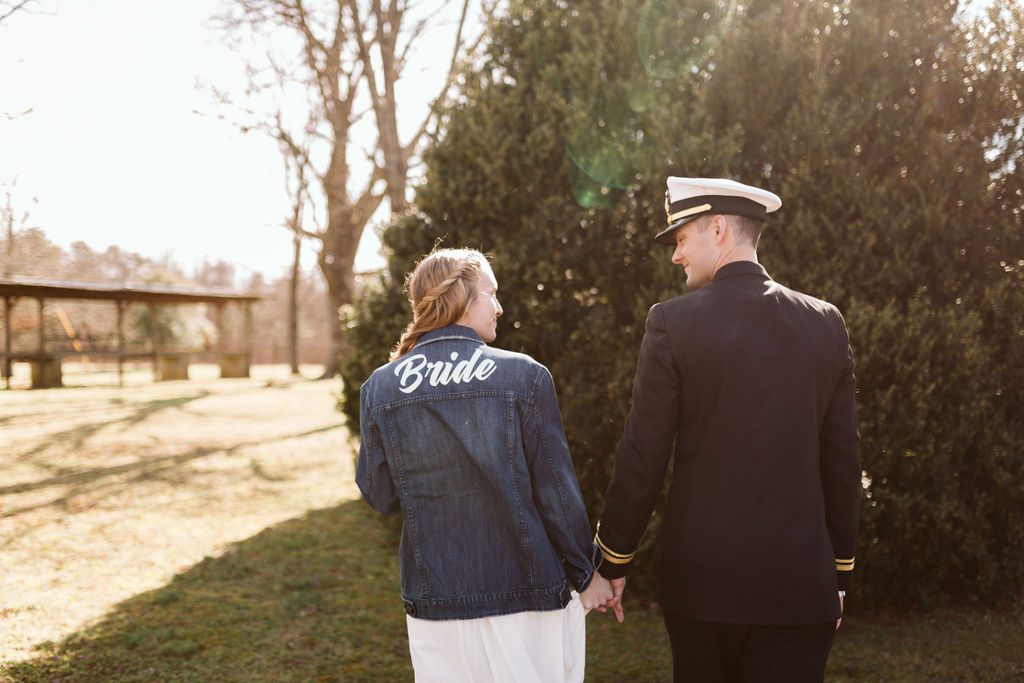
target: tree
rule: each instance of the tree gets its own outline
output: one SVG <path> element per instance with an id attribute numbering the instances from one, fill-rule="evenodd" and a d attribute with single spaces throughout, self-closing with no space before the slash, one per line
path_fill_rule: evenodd
<path id="1" fill-rule="evenodd" d="M 9 18 L 16 13 L 22 11 L 26 11 L 35 4 L 35 0 L 0 0 L 0 24 L 2 24 Z"/>
<path id="2" fill-rule="evenodd" d="M 322 230 L 303 230 L 303 235 L 320 243 L 318 263 L 326 281 L 332 315 L 352 301 L 355 281 L 354 258 L 363 231 L 386 198 L 392 217 L 406 212 L 410 164 L 427 131 L 431 115 L 425 116 L 422 125 L 404 142 L 399 135 L 397 84 L 408 64 L 411 49 L 428 24 L 425 17 L 408 27 L 414 5 L 406 0 L 317 2 L 310 0 L 237 0 L 221 19 L 222 27 L 237 40 L 247 38 L 261 45 L 269 45 L 271 36 L 279 43 L 284 35 L 290 40 L 291 54 L 279 55 L 268 51 L 262 64 L 250 64 L 249 119 L 242 128 L 263 130 L 289 147 L 302 151 L 301 160 L 318 179 L 323 192 L 326 216 Z M 281 104 L 270 104 L 269 111 L 257 102 L 272 91 L 283 97 L 297 89 L 305 90 L 306 106 L 300 114 Z M 470 2 L 463 0 L 450 63 L 453 70 L 463 49 L 463 29 Z M 339 327 L 331 326 L 334 349 L 325 374 L 336 374 L 345 341 Z M 374 119 L 368 129 L 359 129 L 364 104 Z M 436 101 L 444 102 L 452 81 L 447 79 Z M 361 151 L 366 153 L 365 161 L 352 158 Z"/>
<path id="3" fill-rule="evenodd" d="M 14 207 L 13 188 L 17 183 L 16 179 L 4 188 L 4 202 L 0 209 L 0 226 L 3 230 L 5 238 L 5 247 L 1 258 L 0 277 L 9 277 L 15 274 L 16 252 L 16 232 L 21 232 L 29 229 L 28 222 L 30 210 L 19 211 Z"/>
<path id="4" fill-rule="evenodd" d="M 310 167 L 305 149 L 297 145 L 290 136 L 282 134 L 279 137 L 280 148 L 285 159 L 286 172 L 292 204 L 291 213 L 285 225 L 293 234 L 293 256 L 290 276 L 288 316 L 288 340 L 290 369 L 293 375 L 299 375 L 298 344 L 298 315 L 299 309 L 298 292 L 301 275 L 301 251 L 303 235 L 303 212 L 307 204 L 312 204 L 307 173 Z"/>
<path id="5" fill-rule="evenodd" d="M 1019 369 L 1024 353 L 1024 251 L 1021 208 L 1024 100 L 1023 10 L 1014 1 L 998 0 L 984 16 L 959 15 L 956 2 L 857 0 L 844 2 L 706 1 L 561 2 L 513 2 L 508 13 L 492 26 L 492 47 L 444 118 L 443 130 L 425 155 L 427 181 L 415 195 L 418 210 L 384 231 L 389 270 L 360 302 L 348 325 L 355 350 L 344 372 L 345 413 L 356 425 L 359 385 L 393 345 L 409 313 L 398 285 L 415 260 L 438 241 L 492 252 L 504 308 L 497 344 L 534 355 L 552 370 L 579 479 L 592 514 L 597 514 L 626 411 L 644 317 L 651 303 L 682 292 L 681 277 L 651 237 L 662 224 L 665 175 L 727 176 L 774 189 L 785 201 L 765 229 L 759 254 L 775 280 L 834 302 L 845 312 L 857 360 L 865 487 L 858 594 L 865 600 L 923 602 L 926 595 L 977 595 L 995 600 L 1024 587 L 1018 561 L 1024 550 L 1024 521 L 1005 512 L 1023 505 L 1024 386 Z M 657 519 L 644 541 L 634 585 L 644 585 Z"/>

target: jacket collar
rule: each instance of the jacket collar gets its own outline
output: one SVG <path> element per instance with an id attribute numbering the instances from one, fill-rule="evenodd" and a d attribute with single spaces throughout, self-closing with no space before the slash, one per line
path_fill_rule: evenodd
<path id="1" fill-rule="evenodd" d="M 735 261 L 727 264 L 721 267 L 714 276 L 712 281 L 715 282 L 729 278 L 742 275 L 755 275 L 765 279 L 770 279 L 770 276 L 761 264 L 750 261 Z"/>
<path id="2" fill-rule="evenodd" d="M 460 325 L 454 324 L 448 326 L 431 330 L 420 336 L 415 346 L 418 347 L 424 344 L 445 340 L 459 340 L 472 341 L 478 343 L 483 343 L 483 341 L 475 331 L 471 328 Z"/>

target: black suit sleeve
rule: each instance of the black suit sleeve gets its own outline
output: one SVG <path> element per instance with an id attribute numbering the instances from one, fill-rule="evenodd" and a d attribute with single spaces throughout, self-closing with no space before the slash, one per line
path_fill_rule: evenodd
<path id="1" fill-rule="evenodd" d="M 679 370 L 674 360 L 661 306 L 656 305 L 649 311 L 634 382 L 632 405 L 622 437 L 617 447 L 613 472 L 606 494 L 605 506 L 599 522 L 596 541 L 602 552 L 601 574 L 607 578 L 617 578 L 625 575 L 662 488 L 677 429 L 681 381 Z"/>
<path id="2" fill-rule="evenodd" d="M 860 440 L 856 417 L 854 362 L 853 355 L 847 339 L 845 363 L 840 378 L 821 427 L 819 440 L 822 480 L 826 511 L 826 521 L 836 561 L 838 588 L 845 591 L 850 587 L 854 566 L 856 541 L 858 530 L 861 489 Z"/>

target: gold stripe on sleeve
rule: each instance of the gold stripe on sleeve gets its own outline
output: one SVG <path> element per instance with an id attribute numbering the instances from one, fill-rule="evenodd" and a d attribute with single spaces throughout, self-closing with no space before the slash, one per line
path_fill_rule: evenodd
<path id="1" fill-rule="evenodd" d="M 844 559 L 836 558 L 836 567 L 837 571 L 851 571 L 854 569 L 855 559 L 856 558 Z"/>
<path id="2" fill-rule="evenodd" d="M 594 541 L 599 547 L 605 560 L 613 564 L 626 564 L 632 561 L 635 555 L 635 552 L 627 554 L 618 553 L 608 548 L 601 540 L 599 535 L 600 531 L 600 522 L 597 523 L 597 532 L 595 535 Z"/>

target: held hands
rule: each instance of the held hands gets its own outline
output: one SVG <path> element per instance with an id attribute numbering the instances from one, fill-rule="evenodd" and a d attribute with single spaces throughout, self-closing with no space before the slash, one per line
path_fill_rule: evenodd
<path id="1" fill-rule="evenodd" d="M 591 581 L 587 589 L 580 594 L 580 601 L 585 610 L 597 609 L 605 612 L 604 605 L 613 598 L 613 591 L 610 582 L 595 571 Z"/>
<path id="2" fill-rule="evenodd" d="M 619 623 L 623 623 L 624 617 L 621 601 L 625 586 L 625 578 L 614 579 L 610 581 L 604 578 L 599 572 L 595 571 L 593 578 L 589 586 L 580 596 L 581 603 L 586 610 L 595 609 L 600 612 L 606 612 L 608 608 L 612 608 Z"/>

